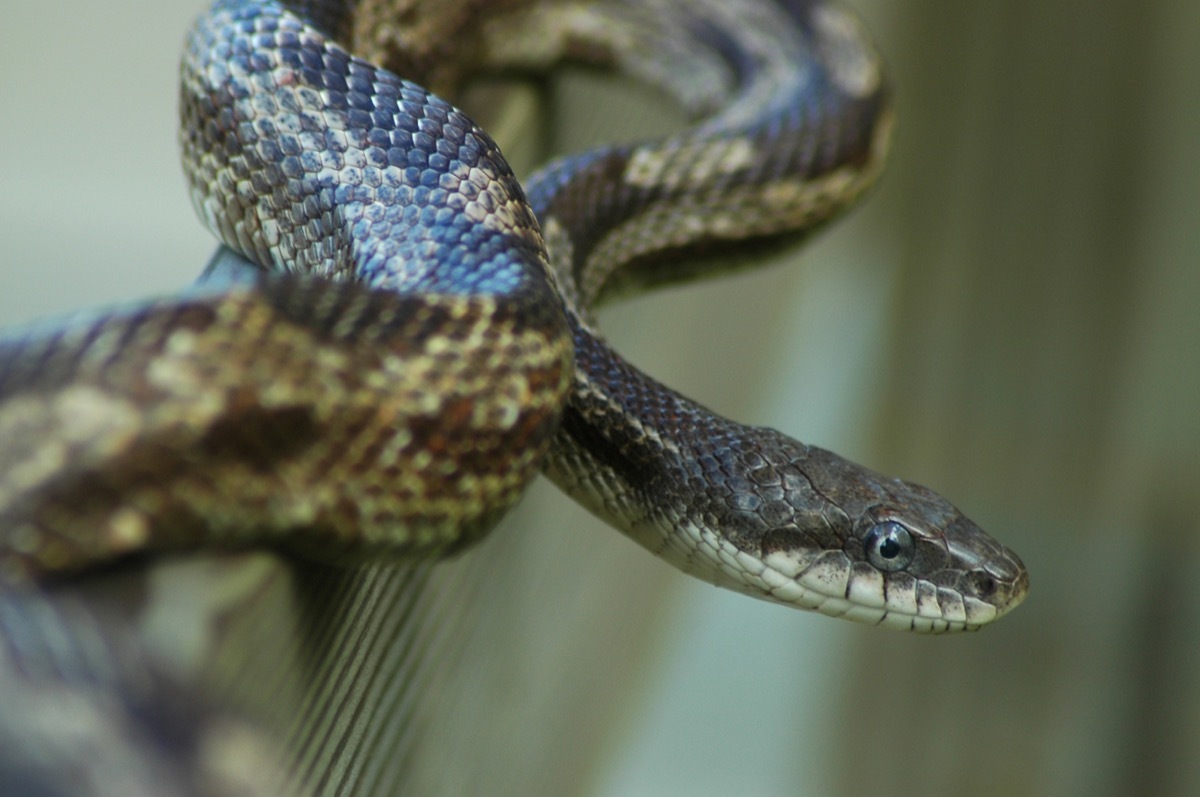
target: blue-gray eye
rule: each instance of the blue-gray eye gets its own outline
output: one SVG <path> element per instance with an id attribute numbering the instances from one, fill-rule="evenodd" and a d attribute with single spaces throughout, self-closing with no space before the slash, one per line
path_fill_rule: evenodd
<path id="1" fill-rule="evenodd" d="M 912 560 L 915 549 L 915 544 L 910 531 L 902 524 L 896 521 L 889 520 L 877 523 L 870 529 L 864 541 L 865 554 L 869 563 L 880 570 L 889 572 L 904 569 Z"/>

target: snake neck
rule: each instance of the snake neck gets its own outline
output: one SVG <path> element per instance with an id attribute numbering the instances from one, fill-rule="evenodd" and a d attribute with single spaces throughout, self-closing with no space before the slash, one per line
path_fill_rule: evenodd
<path id="1" fill-rule="evenodd" d="M 753 484 L 755 478 L 804 458 L 809 448 L 771 430 L 734 423 L 655 381 L 624 360 L 577 315 L 571 315 L 575 347 L 575 377 L 570 397 L 543 469 L 556 484 L 595 515 L 685 571 L 730 588 L 753 593 L 753 588 L 732 578 L 721 565 L 716 549 L 723 546 L 730 556 L 742 551 L 758 557 L 776 525 L 796 524 L 795 504 L 812 509 L 802 523 L 815 537 L 808 541 L 813 548 L 838 548 L 844 539 L 821 517 L 832 513 L 797 471 L 786 486 L 792 493 L 785 509 L 778 513 L 763 500 L 762 491 L 782 493 L 783 481 L 773 487 Z"/>
<path id="2" fill-rule="evenodd" d="M 549 473 L 595 513 L 625 529 L 670 517 L 678 518 L 688 513 L 688 501 L 672 486 L 686 480 L 687 463 L 698 461 L 721 438 L 729 439 L 735 425 L 645 375 L 612 350 L 602 338 L 576 316 L 572 315 L 575 351 L 575 377 L 561 427 L 552 448 Z M 569 475 L 585 462 L 605 475 L 600 480 L 576 483 Z"/>

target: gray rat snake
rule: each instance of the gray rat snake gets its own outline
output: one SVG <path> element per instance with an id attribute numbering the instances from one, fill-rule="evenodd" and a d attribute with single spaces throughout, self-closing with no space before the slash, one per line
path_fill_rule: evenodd
<path id="1" fill-rule="evenodd" d="M 810 234 L 861 196 L 879 173 L 890 135 L 889 95 L 878 59 L 854 18 L 838 4 L 809 0 L 639 0 L 492 3 L 485 22 L 473 16 L 486 2 L 447 1 L 442 38 L 416 39 L 428 52 L 403 49 L 404 3 L 219 0 L 192 30 L 183 59 L 181 101 L 183 162 L 198 213 L 225 243 L 261 268 L 213 277 L 180 294 L 8 331 L 0 340 L 0 575 L 13 584 L 64 578 L 130 555 L 170 549 L 264 546 L 340 560 L 437 558 L 462 550 L 492 527 L 539 470 L 590 510 L 683 570 L 739 592 L 858 621 L 920 631 L 970 630 L 1004 615 L 1025 597 L 1029 579 L 1019 559 L 930 490 L 879 474 L 776 432 L 723 419 L 637 371 L 603 342 L 590 312 L 607 295 L 688 277 L 749 245 Z M 482 69 L 541 69 L 565 57 L 615 67 L 665 89 L 698 118 L 695 127 L 664 139 L 603 147 L 555 161 L 520 186 L 491 138 L 448 102 L 339 46 L 338 41 L 441 88 Z"/>

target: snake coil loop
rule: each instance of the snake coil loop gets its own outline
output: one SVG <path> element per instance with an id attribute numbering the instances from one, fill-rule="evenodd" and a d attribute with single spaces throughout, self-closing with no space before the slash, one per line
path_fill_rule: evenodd
<path id="1" fill-rule="evenodd" d="M 844 211 L 874 183 L 888 146 L 891 114 L 883 68 L 855 17 L 835 3 L 810 0 L 616 0 L 564 4 L 521 0 L 497 4 L 487 25 L 459 19 L 454 30 L 474 30 L 462 69 L 541 68 L 568 56 L 610 65 L 660 86 L 697 115 L 696 125 L 666 139 L 607 146 L 553 162 L 520 186 L 492 138 L 447 101 L 340 46 L 337 38 L 373 30 L 360 45 L 386 53 L 397 19 L 363 20 L 368 4 L 313 0 L 219 0 L 192 30 L 183 59 L 181 105 L 184 166 L 199 215 L 226 245 L 258 264 L 253 274 L 209 280 L 177 295 L 8 332 L 0 341 L 0 568 L 9 580 L 79 571 L 130 553 L 172 548 L 268 545 L 324 556 L 437 557 L 462 549 L 490 529 L 541 467 L 564 490 L 633 539 L 689 573 L 747 594 L 855 620 L 920 631 L 970 629 L 998 618 L 1023 600 L 1029 581 L 1021 561 L 932 491 L 881 475 L 770 430 L 724 419 L 637 371 L 608 346 L 592 324 L 591 307 L 616 287 L 655 285 L 691 274 L 755 240 L 811 232 Z"/>

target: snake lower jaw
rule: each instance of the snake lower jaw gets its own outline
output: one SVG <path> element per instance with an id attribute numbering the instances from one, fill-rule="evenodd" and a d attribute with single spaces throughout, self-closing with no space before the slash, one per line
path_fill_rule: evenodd
<path id="1" fill-rule="evenodd" d="M 753 582 L 742 585 L 722 584 L 743 593 L 787 606 L 815 611 L 826 616 L 900 631 L 936 634 L 964 631 L 974 631 L 994 622 L 1015 608 L 1025 597 L 1028 581 L 1026 577 L 1022 583 L 1014 586 L 1011 596 L 1001 603 L 989 602 L 936 587 L 929 582 L 919 582 L 913 591 L 922 595 L 918 600 L 918 612 L 913 614 L 907 606 L 903 611 L 894 607 L 855 603 L 842 595 L 821 593 L 797 579 L 780 583 L 766 592 Z"/>
<path id="2" fill-rule="evenodd" d="M 850 562 L 840 550 L 822 553 L 801 572 L 789 577 L 769 565 L 780 563 L 778 557 L 768 557 L 762 574 L 744 579 L 740 584 L 723 584 L 744 593 L 788 606 L 811 610 L 827 616 L 891 629 L 922 633 L 941 633 L 976 630 L 999 619 L 1022 602 L 1028 591 L 1028 576 L 1023 569 L 1015 582 L 997 583 L 988 596 L 972 594 L 970 590 L 940 586 L 928 580 L 906 577 L 888 579 L 885 586 L 882 574 L 868 570 L 861 562 Z"/>

